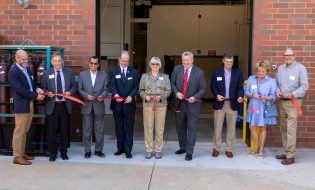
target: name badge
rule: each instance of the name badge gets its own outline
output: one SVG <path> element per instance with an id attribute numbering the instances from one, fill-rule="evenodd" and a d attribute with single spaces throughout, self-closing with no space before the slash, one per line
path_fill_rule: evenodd
<path id="1" fill-rule="evenodd" d="M 164 80 L 164 78 L 162 77 L 157 78 L 160 80 Z"/>
<path id="2" fill-rule="evenodd" d="M 253 85 L 252 84 L 251 89 L 257 89 L 257 85 Z"/>
<path id="3" fill-rule="evenodd" d="M 115 76 L 116 79 L 120 79 L 121 77 L 121 75 L 119 74 Z"/>
<path id="4" fill-rule="evenodd" d="M 295 76 L 292 75 L 288 78 L 291 80 L 295 80 Z"/>
<path id="5" fill-rule="evenodd" d="M 127 80 L 132 80 L 133 78 L 132 77 L 128 77 Z"/>
<path id="6" fill-rule="evenodd" d="M 55 78 L 54 74 L 50 75 L 49 74 L 49 79 L 54 79 Z"/>
<path id="7" fill-rule="evenodd" d="M 217 77 L 217 81 L 222 81 L 222 77 Z"/>

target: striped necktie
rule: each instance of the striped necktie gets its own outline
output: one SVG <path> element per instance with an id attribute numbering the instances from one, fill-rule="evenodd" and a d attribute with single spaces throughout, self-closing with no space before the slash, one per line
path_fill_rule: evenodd
<path id="1" fill-rule="evenodd" d="M 183 79 L 183 82 L 182 93 L 185 99 L 186 97 L 187 88 L 188 74 L 188 69 L 186 69 L 185 72 Z"/>

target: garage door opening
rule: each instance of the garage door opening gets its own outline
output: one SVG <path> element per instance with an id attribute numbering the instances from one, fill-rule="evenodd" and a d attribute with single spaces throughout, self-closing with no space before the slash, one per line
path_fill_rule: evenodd
<path id="1" fill-rule="evenodd" d="M 203 0 L 199 1 L 191 0 L 154 0 L 148 1 L 138 0 L 134 1 L 128 0 L 108 0 L 99 2 L 99 38 L 97 46 L 97 50 L 99 54 L 107 59 L 104 67 L 107 71 L 111 68 L 117 65 L 117 60 L 121 50 L 129 50 L 131 53 L 131 65 L 137 69 L 140 75 L 148 71 L 148 62 L 152 56 L 157 56 L 161 58 L 162 62 L 162 71 L 171 75 L 173 67 L 177 64 L 181 64 L 180 54 L 184 51 L 191 51 L 195 55 L 195 60 L 194 64 L 200 67 L 204 70 L 207 80 L 208 88 L 210 84 L 211 73 L 215 69 L 222 66 L 222 55 L 227 52 L 235 54 L 235 67 L 241 69 L 246 79 L 251 70 L 251 30 L 252 0 L 236 0 L 232 1 L 218 0 Z M 213 111 L 211 108 L 211 102 L 213 98 L 209 87 L 204 98 L 203 108 L 198 125 L 198 141 L 212 142 L 213 130 Z M 174 115 L 170 109 L 166 123 L 165 136 L 169 140 L 177 140 L 175 125 L 173 119 Z M 139 131 L 139 139 L 143 139 L 142 111 L 140 100 L 135 129 L 136 135 Z M 237 137 L 240 141 L 243 135 L 241 119 L 242 115 L 240 109 L 239 120 L 239 127 L 237 127 Z"/>

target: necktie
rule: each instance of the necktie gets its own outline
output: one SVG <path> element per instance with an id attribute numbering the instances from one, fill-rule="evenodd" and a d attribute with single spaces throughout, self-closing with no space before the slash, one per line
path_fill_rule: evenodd
<path id="1" fill-rule="evenodd" d="M 188 76 L 188 69 L 186 69 L 185 72 L 183 79 L 183 82 L 182 93 L 184 97 L 185 99 L 186 97 L 187 86 Z"/>
<path id="2" fill-rule="evenodd" d="M 63 93 L 62 86 L 61 76 L 60 75 L 60 71 L 57 71 L 57 93 L 61 93 L 62 94 Z M 57 97 L 60 101 L 62 98 L 62 96 L 57 96 Z"/>
<path id="3" fill-rule="evenodd" d="M 126 82 L 126 75 L 125 68 L 123 68 L 122 76 L 123 78 L 123 82 Z"/>

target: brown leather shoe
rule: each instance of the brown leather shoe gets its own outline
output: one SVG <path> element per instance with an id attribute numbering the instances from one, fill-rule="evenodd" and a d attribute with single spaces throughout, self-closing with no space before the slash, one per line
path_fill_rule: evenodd
<path id="1" fill-rule="evenodd" d="M 228 158 L 233 158 L 233 153 L 229 151 L 226 151 L 225 154 Z"/>
<path id="2" fill-rule="evenodd" d="M 215 149 L 213 149 L 212 156 L 213 157 L 218 157 L 219 153 L 219 151 Z"/>
<path id="3" fill-rule="evenodd" d="M 17 158 L 13 160 L 14 165 L 15 164 L 24 165 L 30 165 L 33 163 L 29 161 L 24 159 L 23 157 L 19 157 L 21 158 Z"/>
<path id="4" fill-rule="evenodd" d="M 35 158 L 31 156 L 24 154 L 23 157 L 25 160 L 34 160 Z"/>
<path id="5" fill-rule="evenodd" d="M 286 157 L 286 155 L 284 154 L 278 154 L 280 155 L 276 155 L 275 158 L 278 159 L 285 159 Z"/>
<path id="6" fill-rule="evenodd" d="M 295 158 L 285 158 L 285 159 L 281 161 L 281 164 L 285 165 L 289 165 L 295 163 Z"/>

